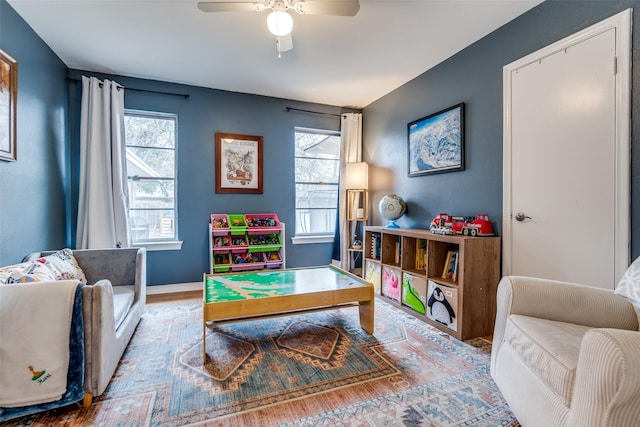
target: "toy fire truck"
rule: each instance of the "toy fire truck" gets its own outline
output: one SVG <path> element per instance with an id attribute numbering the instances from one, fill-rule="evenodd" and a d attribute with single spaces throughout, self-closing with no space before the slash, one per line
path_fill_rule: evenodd
<path id="1" fill-rule="evenodd" d="M 431 233 L 448 235 L 455 234 L 462 234 L 466 236 L 493 236 L 493 230 L 492 225 L 487 214 L 477 214 L 473 217 L 451 216 L 445 213 L 439 213 L 432 221 L 430 225 Z"/>

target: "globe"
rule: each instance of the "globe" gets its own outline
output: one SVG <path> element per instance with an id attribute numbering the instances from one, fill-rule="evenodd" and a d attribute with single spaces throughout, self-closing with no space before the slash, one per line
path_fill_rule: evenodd
<path id="1" fill-rule="evenodd" d="M 388 194 L 382 198 L 379 204 L 379 211 L 381 215 L 384 219 L 389 220 L 389 224 L 386 225 L 387 228 L 399 228 L 396 222 L 406 211 L 406 204 L 403 199 L 399 196 L 395 194 Z"/>

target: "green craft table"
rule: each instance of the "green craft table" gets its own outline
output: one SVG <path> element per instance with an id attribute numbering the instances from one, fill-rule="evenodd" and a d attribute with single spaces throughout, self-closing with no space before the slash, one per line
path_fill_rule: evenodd
<path id="1" fill-rule="evenodd" d="M 263 270 L 220 274 L 205 274 L 203 282 L 203 359 L 206 364 L 206 331 L 208 322 L 218 323 L 235 322 L 267 317 L 287 315 L 322 310 L 339 308 L 350 305 L 359 305 L 360 326 L 371 335 L 374 330 L 374 289 L 372 284 L 352 274 L 333 266 L 309 267 L 308 268 Z"/>

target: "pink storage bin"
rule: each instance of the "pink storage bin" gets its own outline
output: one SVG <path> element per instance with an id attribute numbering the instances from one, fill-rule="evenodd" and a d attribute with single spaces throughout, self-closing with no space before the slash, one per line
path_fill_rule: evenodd
<path id="1" fill-rule="evenodd" d="M 231 248 L 231 239 L 228 233 L 224 235 L 213 235 L 212 240 L 213 252 L 228 252 Z"/>
<path id="2" fill-rule="evenodd" d="M 282 226 L 277 215 L 273 213 L 267 214 L 245 214 L 245 218 L 248 234 L 272 234 L 282 229 Z"/>
<path id="3" fill-rule="evenodd" d="M 211 221 L 212 235 L 215 236 L 224 235 L 228 234 L 230 230 L 229 223 L 228 214 L 211 214 Z"/>
<path id="4" fill-rule="evenodd" d="M 240 254 L 231 254 L 231 260 L 232 264 L 231 267 L 232 271 L 256 270 L 264 268 L 265 264 L 264 259 L 264 253 L 252 253 L 247 252 Z"/>
<path id="5" fill-rule="evenodd" d="M 247 239 L 245 235 L 231 235 L 230 238 L 231 244 L 231 248 L 232 252 L 236 253 L 239 251 L 246 251 L 248 247 L 248 243 Z"/>

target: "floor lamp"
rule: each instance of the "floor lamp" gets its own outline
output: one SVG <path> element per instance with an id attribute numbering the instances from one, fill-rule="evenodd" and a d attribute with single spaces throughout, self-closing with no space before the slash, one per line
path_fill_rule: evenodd
<path id="1" fill-rule="evenodd" d="M 356 268 L 356 262 L 358 258 L 362 259 L 364 227 L 368 219 L 368 164 L 365 162 L 346 163 L 346 174 L 345 187 L 346 187 L 348 234 L 347 238 L 349 255 L 347 269 L 353 273 Z"/>

